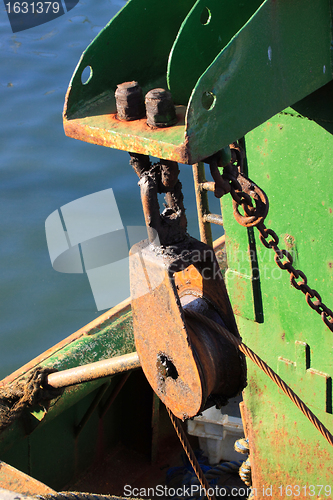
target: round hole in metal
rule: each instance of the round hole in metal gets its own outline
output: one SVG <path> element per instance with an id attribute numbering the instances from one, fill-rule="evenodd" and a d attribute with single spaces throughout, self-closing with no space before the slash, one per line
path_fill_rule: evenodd
<path id="1" fill-rule="evenodd" d="M 205 109 L 209 111 L 213 109 L 216 103 L 216 96 L 213 92 L 207 91 L 203 93 L 202 98 L 202 105 L 204 108 Z"/>
<path id="2" fill-rule="evenodd" d="M 178 372 L 175 366 L 171 360 L 168 356 L 162 353 L 159 353 L 157 357 L 157 364 L 158 370 L 163 379 L 170 377 L 175 380 L 178 378 Z"/>
<path id="3" fill-rule="evenodd" d="M 83 70 L 81 74 L 81 81 L 83 85 L 84 85 L 88 84 L 91 79 L 93 75 L 93 71 L 91 66 L 87 65 Z"/>
<path id="4" fill-rule="evenodd" d="M 207 25 L 210 23 L 211 19 L 211 10 L 206 7 L 205 6 L 201 13 L 200 20 L 201 24 L 206 25 Z"/>

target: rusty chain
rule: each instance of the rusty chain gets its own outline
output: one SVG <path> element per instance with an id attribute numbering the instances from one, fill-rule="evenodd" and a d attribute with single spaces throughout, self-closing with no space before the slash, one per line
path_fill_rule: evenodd
<path id="1" fill-rule="evenodd" d="M 244 155 L 242 149 L 237 142 L 230 145 L 232 156 L 231 162 L 223 168 L 223 174 L 221 175 L 218 170 L 218 160 L 212 156 L 209 162 L 213 178 L 217 187 L 214 194 L 219 197 L 229 192 L 233 199 L 233 212 L 238 223 L 245 227 L 257 227 L 261 243 L 268 249 L 273 249 L 275 253 L 274 259 L 279 268 L 288 271 L 290 275 L 290 283 L 296 289 L 301 291 L 305 296 L 307 304 L 320 315 L 327 327 L 333 332 L 333 312 L 323 303 L 320 295 L 316 290 L 309 287 L 305 273 L 297 269 L 293 265 L 293 257 L 287 250 L 279 248 L 279 238 L 273 230 L 265 226 L 264 221 L 267 215 L 269 206 L 268 199 L 264 191 L 260 188 L 251 180 L 243 176 L 241 172 Z M 239 207 L 243 208 L 244 214 L 240 214 Z"/>
<path id="2" fill-rule="evenodd" d="M 275 232 L 271 229 L 268 229 L 263 223 L 259 223 L 257 227 L 259 231 L 259 237 L 262 244 L 267 248 L 272 248 L 275 253 L 274 260 L 280 269 L 289 271 L 290 277 L 290 281 L 293 287 L 302 292 L 305 296 L 307 304 L 320 315 L 327 327 L 333 332 L 333 313 L 322 301 L 320 294 L 315 289 L 311 289 L 307 283 L 307 278 L 304 272 L 296 269 L 293 265 L 293 257 L 287 250 L 283 249 L 282 250 L 278 247 L 279 239 Z M 271 239 L 267 241 L 267 240 L 271 235 Z"/>

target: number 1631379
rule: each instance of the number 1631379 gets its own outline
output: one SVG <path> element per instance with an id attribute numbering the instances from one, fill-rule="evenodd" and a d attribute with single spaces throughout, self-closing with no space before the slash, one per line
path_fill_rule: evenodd
<path id="1" fill-rule="evenodd" d="M 331 494 L 331 485 L 309 485 L 305 486 L 297 485 L 285 485 L 287 486 L 280 485 L 278 488 L 280 498 L 281 497 L 285 497 L 292 496 L 294 497 L 299 496 L 302 498 L 309 496 L 310 497 L 319 497 L 323 496 L 329 497 Z"/>
<path id="2" fill-rule="evenodd" d="M 59 12 L 60 6 L 59 2 L 43 1 L 45 2 L 20 2 L 16 1 L 12 2 L 6 3 L 6 10 L 8 14 L 14 13 L 15 14 L 56 14 Z"/>

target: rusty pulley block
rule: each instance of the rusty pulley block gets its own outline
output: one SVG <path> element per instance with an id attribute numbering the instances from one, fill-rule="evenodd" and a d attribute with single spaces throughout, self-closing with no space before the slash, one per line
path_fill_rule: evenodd
<path id="1" fill-rule="evenodd" d="M 152 166 L 149 157 L 131 153 L 131 163 L 138 175 L 143 207 L 148 233 L 148 240 L 136 244 L 130 251 L 130 273 L 134 332 L 136 347 L 142 367 L 149 382 L 158 396 L 176 416 L 183 419 L 194 416 L 211 404 L 224 405 L 228 398 L 238 394 L 246 384 L 246 367 L 243 355 L 224 337 L 185 313 L 190 309 L 199 312 L 228 329 L 235 337 L 239 336 L 231 307 L 223 280 L 213 249 L 209 246 L 189 236 L 186 231 L 186 219 L 180 182 L 178 178 L 178 164 L 164 159 Z M 161 214 L 158 202 L 158 193 L 165 193 L 166 206 Z"/>

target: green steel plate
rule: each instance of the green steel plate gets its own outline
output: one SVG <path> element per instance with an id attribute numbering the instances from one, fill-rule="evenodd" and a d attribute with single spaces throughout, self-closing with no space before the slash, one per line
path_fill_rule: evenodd
<path id="1" fill-rule="evenodd" d="M 267 0 L 260 5 L 259 0 L 252 0 L 242 4 L 231 0 L 198 0 L 193 7 L 194 0 L 130 0 L 85 51 L 74 73 L 67 95 L 64 114 L 64 126 L 66 135 L 101 145 L 155 156 L 185 163 L 194 163 L 205 158 L 239 138 L 282 109 L 306 96 L 332 79 L 331 58 L 331 12 L 329 0 L 293 0 L 285 1 Z M 166 87 L 167 78 L 177 106 L 178 124 L 167 129 L 150 129 L 145 119 L 123 123 L 116 119 L 114 92 L 118 83 L 137 79 L 145 92 L 157 86 Z M 82 73 L 87 67 L 92 69 L 86 82 L 81 81 Z"/>
<path id="2" fill-rule="evenodd" d="M 261 0 L 236 1 L 232 0 L 210 0 L 206 1 L 198 0 L 183 23 L 180 29 L 171 51 L 168 64 L 168 85 L 172 92 L 173 98 L 178 104 L 186 105 L 198 80 L 219 53 L 225 48 L 233 37 L 247 22 L 261 4 Z"/>
<path id="3" fill-rule="evenodd" d="M 300 269 L 307 275 L 309 287 L 317 289 L 325 304 L 333 308 L 333 195 L 331 184 L 333 157 L 333 81 L 310 96 L 279 114 L 246 135 L 245 139 L 249 173 L 249 177 L 265 191 L 271 204 L 265 224 L 276 232 L 280 239 L 280 248 L 285 248 L 293 255 L 295 268 Z M 333 359 L 332 334 L 315 311 L 308 306 L 303 294 L 291 286 L 288 272 L 279 269 L 274 260 L 274 251 L 261 245 L 256 228 L 248 230 L 235 222 L 230 196 L 222 199 L 228 263 L 229 268 L 226 275 L 226 284 L 241 335 L 245 343 L 267 362 L 304 401 L 329 430 L 333 432 L 332 393 Z M 248 361 L 248 384 L 243 396 L 250 416 L 248 421 L 252 456 L 254 486 L 258 488 L 258 499 L 263 495 L 262 488 L 272 485 L 272 498 L 289 498 L 285 486 L 331 485 L 331 494 L 322 493 L 321 498 L 332 498 L 332 448 L 287 397 L 252 362 Z M 253 237 L 256 259 L 250 260 L 250 242 Z M 303 489 L 299 498 L 308 498 Z M 284 488 L 280 496 L 279 485 Z M 255 294 L 254 280 L 257 286 Z"/>
<path id="4" fill-rule="evenodd" d="M 234 36 L 199 79 L 190 98 L 186 115 L 188 143 L 192 156 L 197 157 L 204 150 L 209 155 L 239 138 L 275 114 L 319 88 L 332 79 L 331 55 L 331 8 L 330 1 L 292 0 L 287 1 L 266 0 L 239 32 Z M 183 30 L 178 37 L 177 44 L 188 48 L 188 40 L 189 34 L 184 24 Z M 183 59 L 187 58 L 195 67 L 195 54 L 188 49 L 183 55 Z M 172 59 L 168 70 L 172 75 Z M 196 15 L 195 9 L 188 17 Z M 226 22 L 220 17 L 222 27 Z M 200 2 L 203 9 L 207 2 Z M 214 12 L 212 7 L 212 20 Z"/>

